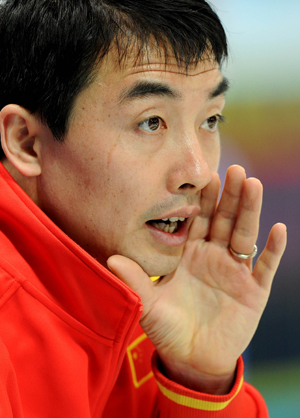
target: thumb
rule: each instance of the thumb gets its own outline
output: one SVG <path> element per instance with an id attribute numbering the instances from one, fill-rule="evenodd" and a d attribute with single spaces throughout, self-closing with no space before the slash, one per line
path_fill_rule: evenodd
<path id="1" fill-rule="evenodd" d="M 147 311 L 147 306 L 151 305 L 151 300 L 153 296 L 154 291 L 152 282 L 148 275 L 144 271 L 137 263 L 130 259 L 126 257 L 119 255 L 113 255 L 107 260 L 107 264 L 110 270 L 123 282 L 139 295 L 144 306 L 144 312 Z"/>

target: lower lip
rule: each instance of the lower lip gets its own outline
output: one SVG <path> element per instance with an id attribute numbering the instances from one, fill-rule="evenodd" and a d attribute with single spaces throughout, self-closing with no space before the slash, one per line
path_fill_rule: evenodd
<path id="1" fill-rule="evenodd" d="M 158 229 L 154 227 L 150 224 L 146 224 L 150 232 L 156 241 L 161 244 L 166 246 L 173 247 L 178 247 L 183 245 L 186 243 L 188 236 L 188 224 L 187 220 L 183 222 L 182 222 L 177 232 L 169 233 L 167 233 Z"/>

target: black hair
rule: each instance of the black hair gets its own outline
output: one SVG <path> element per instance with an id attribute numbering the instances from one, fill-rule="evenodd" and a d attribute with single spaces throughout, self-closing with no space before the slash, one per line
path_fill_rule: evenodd
<path id="1" fill-rule="evenodd" d="M 171 54 L 176 58 L 178 65 L 188 67 L 204 58 L 209 52 L 220 65 L 227 56 L 227 44 L 225 32 L 218 17 L 209 4 L 203 0 L 1 0 L 0 5 L 0 109 L 11 103 L 20 105 L 39 117 L 42 123 L 48 126 L 57 140 L 62 140 L 67 133 L 69 120 L 76 97 L 84 89 L 93 81 L 97 66 L 107 54 L 114 44 L 117 48 L 120 66 L 131 52 L 137 50 L 137 59 L 142 58 L 149 45 L 153 43 L 164 53 L 165 59 Z M 0 148 L 0 158 L 5 156 Z"/>

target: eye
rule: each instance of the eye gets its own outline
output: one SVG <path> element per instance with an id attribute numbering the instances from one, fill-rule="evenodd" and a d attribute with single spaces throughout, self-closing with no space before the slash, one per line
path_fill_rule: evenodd
<path id="1" fill-rule="evenodd" d="M 211 132 L 215 132 L 217 128 L 219 123 L 221 123 L 225 121 L 225 118 L 221 115 L 217 114 L 217 115 L 212 116 L 207 119 L 202 123 L 201 128 L 205 129 Z"/>
<path id="2" fill-rule="evenodd" d="M 141 129 L 149 133 L 158 131 L 160 128 L 165 127 L 164 124 L 164 123 L 160 117 L 155 117 L 157 116 L 153 117 L 152 117 L 138 124 L 139 129 Z"/>

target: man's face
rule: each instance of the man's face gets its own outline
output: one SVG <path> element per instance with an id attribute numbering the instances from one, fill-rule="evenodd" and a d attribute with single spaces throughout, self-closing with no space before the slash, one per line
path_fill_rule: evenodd
<path id="1" fill-rule="evenodd" d="M 55 141 L 48 132 L 40 141 L 42 172 L 38 179 L 38 189 L 40 206 L 61 229 L 105 266 L 108 257 L 114 254 L 122 254 L 138 262 L 149 275 L 164 275 L 173 271 L 178 265 L 192 220 L 199 214 L 201 205 L 201 191 L 210 181 L 212 171 L 217 170 L 220 150 L 217 122 L 224 105 L 224 97 L 220 92 L 223 78 L 215 62 L 207 60 L 190 69 L 188 75 L 172 61 L 165 67 L 164 59 L 154 56 L 146 64 L 134 65 L 129 59 L 123 69 L 117 66 L 109 55 L 99 71 L 97 80 L 78 96 L 71 118 L 70 128 L 63 144 Z"/>

